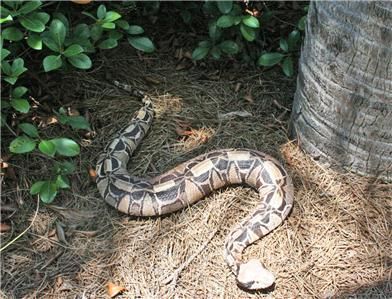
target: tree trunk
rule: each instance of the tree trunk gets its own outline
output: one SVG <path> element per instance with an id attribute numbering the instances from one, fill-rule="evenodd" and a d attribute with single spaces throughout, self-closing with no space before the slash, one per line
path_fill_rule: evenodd
<path id="1" fill-rule="evenodd" d="M 387 180 L 392 180 L 392 26 L 392 2 L 351 1 L 341 2 L 317 1 L 310 4 L 305 38 L 300 61 L 298 80 L 291 119 L 291 133 L 298 139 L 300 146 L 314 157 L 362 174 L 380 177 Z"/>

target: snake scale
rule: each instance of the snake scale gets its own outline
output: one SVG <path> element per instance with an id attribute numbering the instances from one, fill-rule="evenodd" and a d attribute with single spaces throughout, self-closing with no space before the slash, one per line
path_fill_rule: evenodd
<path id="1" fill-rule="evenodd" d="M 144 105 L 134 116 L 129 124 L 115 136 L 98 159 L 96 171 L 97 175 L 96 182 L 101 195 L 107 203 L 124 213 L 135 216 L 156 216 L 171 213 L 183 208 L 187 207 L 205 197 L 213 191 L 222 187 L 235 184 L 245 184 L 259 191 L 261 201 L 254 211 L 249 215 L 236 227 L 227 236 L 224 247 L 224 254 L 225 260 L 236 277 L 237 283 L 242 287 L 249 290 L 254 290 L 267 288 L 274 284 L 275 277 L 258 259 L 252 259 L 246 262 L 242 261 L 242 253 L 245 248 L 270 232 L 282 223 L 289 213 L 293 204 L 293 187 L 292 182 L 288 174 L 278 161 L 266 154 L 255 150 L 247 149 L 225 149 L 217 150 L 200 155 L 154 178 L 148 179 L 139 178 L 129 174 L 126 167 L 130 157 L 147 132 L 153 120 L 154 114 L 152 102 L 150 98 L 140 91 L 132 90 L 133 95 L 142 97 Z"/>

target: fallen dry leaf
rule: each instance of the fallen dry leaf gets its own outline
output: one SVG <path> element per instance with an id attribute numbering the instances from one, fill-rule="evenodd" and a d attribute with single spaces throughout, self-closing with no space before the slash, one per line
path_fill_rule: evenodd
<path id="1" fill-rule="evenodd" d="M 161 81 L 157 79 L 153 78 L 149 76 L 145 76 L 144 79 L 146 81 L 149 83 L 151 83 L 157 85 L 161 83 Z"/>
<path id="2" fill-rule="evenodd" d="M 0 233 L 2 233 L 7 232 L 11 230 L 11 226 L 5 223 L 0 223 Z"/>
<path id="3" fill-rule="evenodd" d="M 109 282 L 107 285 L 107 292 L 111 299 L 112 298 L 113 298 L 121 293 L 126 290 L 124 287 L 113 284 L 115 283 Z"/>
<path id="4" fill-rule="evenodd" d="M 245 100 L 251 103 L 254 103 L 254 100 L 252 95 L 250 94 L 246 95 L 244 97 Z"/>
<path id="5" fill-rule="evenodd" d="M 89 176 L 92 181 L 95 182 L 97 175 L 96 171 L 91 166 L 88 170 Z"/>

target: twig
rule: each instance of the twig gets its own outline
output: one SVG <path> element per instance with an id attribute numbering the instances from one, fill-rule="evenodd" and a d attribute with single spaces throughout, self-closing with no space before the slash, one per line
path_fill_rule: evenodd
<path id="1" fill-rule="evenodd" d="M 218 230 L 219 229 L 215 229 L 209 236 L 207 240 L 200 246 L 198 250 L 183 263 L 168 277 L 163 281 L 164 284 L 168 284 L 171 283 L 174 288 L 176 284 L 179 276 L 184 269 L 189 266 L 194 259 L 204 250 L 211 241 L 216 234 Z"/>
<path id="2" fill-rule="evenodd" d="M 29 226 L 21 233 L 12 240 L 2 247 L 0 249 L 0 253 L 11 245 L 15 242 L 21 237 L 30 229 L 34 222 L 37 216 L 39 208 L 39 200 L 40 202 L 39 195 L 37 201 L 37 206 L 34 217 L 33 218 Z"/>

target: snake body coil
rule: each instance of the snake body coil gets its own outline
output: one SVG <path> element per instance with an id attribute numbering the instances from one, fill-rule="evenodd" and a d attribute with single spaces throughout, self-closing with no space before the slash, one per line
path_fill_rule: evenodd
<path id="1" fill-rule="evenodd" d="M 261 201 L 257 208 L 240 223 L 227 237 L 225 244 L 224 256 L 227 263 L 236 276 L 238 285 L 251 290 L 267 288 L 273 284 L 275 280 L 274 275 L 269 271 L 258 260 L 253 259 L 246 262 L 242 262 L 242 253 L 245 248 L 271 231 L 281 224 L 291 210 L 293 201 L 293 187 L 290 177 L 278 161 L 268 155 L 258 151 L 247 149 L 224 149 L 214 151 L 201 155 L 179 165 L 170 171 L 151 179 L 138 178 L 130 175 L 127 170 L 127 165 L 129 158 L 147 132 L 152 122 L 154 114 L 151 100 L 146 95 L 143 100 L 144 106 L 135 115 L 128 126 L 123 129 L 106 147 L 104 153 L 100 155 L 97 164 L 97 185 L 100 193 L 107 203 L 124 213 L 135 216 L 152 216 L 168 214 L 189 206 L 207 195 L 211 192 L 224 186 L 235 184 L 246 184 L 258 190 Z"/>

